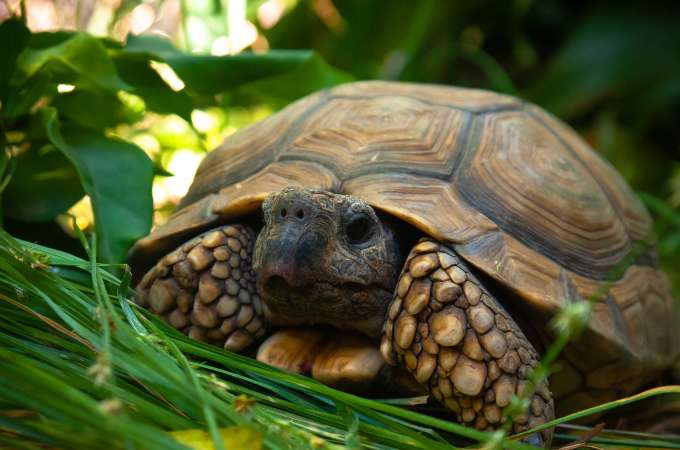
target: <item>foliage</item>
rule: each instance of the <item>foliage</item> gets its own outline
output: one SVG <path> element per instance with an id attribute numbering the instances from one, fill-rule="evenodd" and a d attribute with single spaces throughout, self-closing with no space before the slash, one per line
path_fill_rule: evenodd
<path id="1" fill-rule="evenodd" d="M 639 193 L 655 218 L 659 252 L 676 288 L 680 288 L 680 153 L 680 32 L 677 3 L 605 2 L 575 4 L 559 0 L 372 2 L 360 0 L 258 0 L 228 2 L 248 6 L 242 14 L 255 23 L 259 7 L 267 3 L 285 4 L 285 14 L 274 27 L 261 25 L 258 33 L 275 51 L 217 56 L 191 53 L 210 49 L 216 40 L 229 34 L 234 11 L 223 2 L 184 2 L 175 45 L 157 36 L 130 34 L 123 42 L 82 32 L 31 32 L 19 18 L 0 22 L 0 221 L 15 235 L 78 252 L 78 242 L 59 236 L 54 221 L 87 194 L 95 216 L 96 239 L 88 244 L 89 261 L 40 246 L 16 242 L 0 230 L 0 317 L 0 423 L 0 444 L 24 449 L 45 445 L 69 448 L 174 448 L 220 442 L 225 434 L 255 444 L 258 436 L 265 448 L 348 447 L 384 448 L 398 446 L 445 448 L 469 441 L 520 448 L 501 434 L 480 433 L 394 404 L 410 405 L 413 400 L 375 401 L 356 397 L 188 339 L 130 303 L 129 278 L 119 267 L 96 264 L 122 262 L 129 246 L 152 225 L 152 182 L 169 176 L 169 157 L 188 149 L 200 155 L 217 145 L 226 135 L 301 96 L 355 77 L 441 83 L 485 88 L 516 95 L 536 103 L 568 121 L 619 170 Z M 678 438 L 604 431 L 592 441 L 627 447 L 680 448 Z M 655 395 L 679 392 L 671 385 L 554 420 L 557 425 Z M 105 27 L 110 34 L 136 6 L 162 8 L 168 1 L 124 1 Z M 564 326 L 535 376 L 544 376 L 574 327 Z M 569 324 L 588 312 L 564 310 L 561 321 Z M 564 425 L 556 433 L 564 441 L 576 439 Z"/>
<path id="2" fill-rule="evenodd" d="M 219 448 L 224 441 L 231 449 L 368 448 L 421 448 L 446 449 L 472 441 L 513 449 L 528 447 L 499 433 L 485 433 L 395 405 L 414 404 L 416 399 L 372 400 L 337 391 L 306 377 L 290 374 L 242 356 L 188 338 L 133 303 L 129 273 L 120 279 L 95 262 L 98 241 L 82 241 L 88 247 L 89 261 L 59 251 L 15 240 L 0 230 L 0 315 L 6 319 L 0 322 L 0 445 L 16 448 L 153 448 Z M 592 441 L 624 446 L 680 448 L 678 437 L 620 433 L 606 430 Z M 597 412 L 605 411 L 649 397 L 680 392 L 679 386 L 668 386 L 602 405 L 554 420 L 555 425 Z M 576 439 L 565 427 L 560 434 L 566 442 Z"/>
<path id="3" fill-rule="evenodd" d="M 150 230 L 153 212 L 151 186 L 154 174 L 154 162 L 133 142 L 126 141 L 114 133 L 117 126 L 142 121 L 147 113 L 174 114 L 191 124 L 191 115 L 194 108 L 219 105 L 227 94 L 283 105 L 300 96 L 348 79 L 346 75 L 328 66 L 311 51 L 274 51 L 261 55 L 247 54 L 219 57 L 187 54 L 178 51 L 167 40 L 150 36 L 131 37 L 123 44 L 77 32 L 31 33 L 20 20 L 13 19 L 0 23 L 0 103 L 0 130 L 3 162 L 11 156 L 11 164 L 2 164 L 7 169 L 17 167 L 4 189 L 2 217 L 20 222 L 47 222 L 65 212 L 86 193 L 91 200 L 99 238 L 100 260 L 107 262 L 122 262 L 130 245 Z M 181 88 L 171 86 L 162 78 L 168 74 L 178 77 Z M 286 90 L 277 86 L 295 84 L 297 89 Z"/>

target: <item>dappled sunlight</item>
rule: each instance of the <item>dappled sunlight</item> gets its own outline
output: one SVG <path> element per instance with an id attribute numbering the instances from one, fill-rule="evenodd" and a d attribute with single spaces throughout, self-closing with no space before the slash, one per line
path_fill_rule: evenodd
<path id="1" fill-rule="evenodd" d="M 75 89 L 75 86 L 71 84 L 60 84 L 57 86 L 57 90 L 59 94 L 71 92 Z"/>
<path id="2" fill-rule="evenodd" d="M 156 212 L 153 221 L 155 226 L 164 223 L 190 186 L 197 168 L 207 152 L 219 146 L 223 140 L 243 127 L 266 117 L 273 112 L 271 108 L 262 105 L 252 108 L 234 107 L 225 109 L 216 107 L 201 109 L 193 109 L 190 123 L 176 115 L 160 116 L 148 112 L 144 119 L 132 126 L 124 125 L 117 127 L 116 134 L 131 141 L 140 147 L 155 164 L 159 172 L 154 178 L 153 189 L 154 208 Z"/>
<path id="3" fill-rule="evenodd" d="M 73 237 L 77 237 L 77 233 L 76 228 L 82 231 L 90 231 L 94 226 L 95 220 L 90 197 L 86 194 L 64 214 L 59 215 L 56 220 L 57 222 L 66 233 Z"/>
<path id="4" fill-rule="evenodd" d="M 155 206 L 160 207 L 168 203 L 177 204 L 182 197 L 186 194 L 190 186 L 197 168 L 204 156 L 189 149 L 178 149 L 170 155 L 166 166 L 168 171 L 173 175 L 166 177 L 159 177 L 154 184 L 154 202 Z"/>
<path id="5" fill-rule="evenodd" d="M 156 15 L 154 7 L 147 3 L 142 3 L 134 8 L 130 15 L 130 32 L 134 34 L 140 34 L 148 30 L 153 25 Z"/>
<path id="6" fill-rule="evenodd" d="M 264 29 L 269 29 L 275 26 L 281 18 L 285 10 L 285 3 L 281 0 L 267 0 L 258 7 L 257 13 L 257 17 L 260 24 Z"/>
<path id="7" fill-rule="evenodd" d="M 242 20 L 234 23 L 230 28 L 231 32 L 228 36 L 220 36 L 214 41 L 211 47 L 211 54 L 218 56 L 237 54 L 254 43 L 258 37 L 258 33 L 256 27 L 250 22 L 246 20 Z"/>
<path id="8" fill-rule="evenodd" d="M 151 68 L 154 69 L 170 88 L 177 92 L 182 90 L 185 86 L 184 82 L 179 77 L 175 72 L 168 64 L 156 61 L 151 61 L 150 64 Z"/>

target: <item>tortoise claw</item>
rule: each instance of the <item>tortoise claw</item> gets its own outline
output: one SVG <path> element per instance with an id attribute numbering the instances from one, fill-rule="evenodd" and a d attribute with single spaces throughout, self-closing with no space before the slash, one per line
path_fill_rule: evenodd
<path id="1" fill-rule="evenodd" d="M 284 328 L 272 334 L 258 348 L 257 357 L 259 361 L 287 371 L 307 375 L 329 386 L 357 394 L 380 392 L 392 390 L 399 392 L 413 392 L 413 385 L 409 383 L 411 376 L 406 373 L 402 374 L 409 379 L 404 381 L 400 377 L 401 373 L 386 365 L 373 340 L 360 334 L 327 328 Z"/>

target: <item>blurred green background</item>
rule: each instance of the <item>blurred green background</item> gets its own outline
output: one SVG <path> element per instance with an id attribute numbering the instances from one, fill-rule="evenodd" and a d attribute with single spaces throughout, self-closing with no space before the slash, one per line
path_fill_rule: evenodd
<path id="1" fill-rule="evenodd" d="M 86 168 L 80 149 L 126 145 L 142 149 L 152 162 L 154 223 L 161 223 L 186 191 L 201 157 L 229 134 L 311 91 L 351 79 L 386 79 L 449 84 L 483 88 L 515 95 L 540 105 L 570 123 L 619 170 L 641 196 L 655 217 L 661 258 L 677 289 L 680 285 L 677 265 L 680 261 L 680 6 L 679 2 L 608 1 L 587 2 L 512 0 L 508 1 L 228 0 L 75 1 L 41 0 L 1 0 L 0 21 L 17 15 L 34 34 L 22 45 L 15 29 L 0 35 L 6 95 L 0 108 L 5 146 L 14 168 L 3 195 L 4 226 L 15 235 L 78 252 L 67 213 L 75 215 L 81 228 L 93 226 L 93 197 L 107 191 L 96 183 L 105 171 Z M 118 262 L 125 248 L 151 224 L 143 221 L 125 233 L 100 217 L 97 230 L 117 242 L 107 260 Z M 42 84 L 47 86 L 20 109 L 11 93 Z M 100 39 L 74 44 L 74 34 L 44 33 L 58 31 L 83 32 Z M 13 48 L 20 52 L 14 73 L 6 61 Z M 132 158 L 121 163 L 120 168 L 148 164 Z M 316 54 L 279 51 L 284 49 L 315 50 Z M 45 113 L 44 108 L 55 108 L 59 121 Z M 93 48 L 102 56 L 101 64 L 94 64 Z M 120 208 L 145 208 L 143 201 Z M 170 40 L 177 49 L 170 48 L 160 37 Z"/>

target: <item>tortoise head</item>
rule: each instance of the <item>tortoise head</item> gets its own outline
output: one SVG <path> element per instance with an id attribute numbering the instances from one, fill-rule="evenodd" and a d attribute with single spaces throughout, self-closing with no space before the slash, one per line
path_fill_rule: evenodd
<path id="1" fill-rule="evenodd" d="M 329 324 L 340 328 L 357 330 L 373 337 L 379 335 L 387 306 L 390 302 L 402 261 L 397 240 L 391 227 L 379 218 L 371 206 L 355 197 L 322 191 L 288 188 L 268 196 L 263 204 L 264 226 L 257 239 L 254 254 L 254 268 L 257 274 L 257 288 L 272 315 L 271 322 L 283 324 Z"/>

